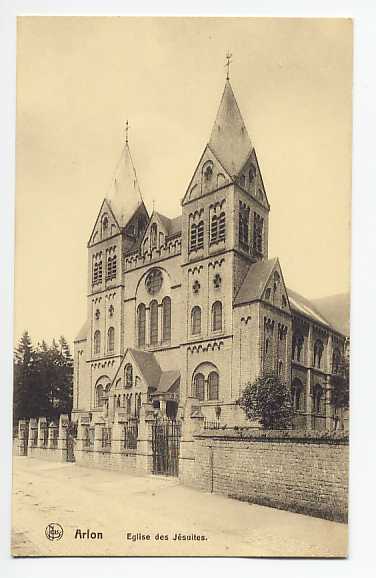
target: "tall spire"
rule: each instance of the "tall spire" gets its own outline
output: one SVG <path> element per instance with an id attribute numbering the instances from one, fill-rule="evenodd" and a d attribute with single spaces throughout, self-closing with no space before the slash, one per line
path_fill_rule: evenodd
<path id="1" fill-rule="evenodd" d="M 209 146 L 218 159 L 231 176 L 237 176 L 250 154 L 253 147 L 242 117 L 228 77 L 227 77 L 222 97 L 209 141 Z M 231 56 L 229 53 L 227 56 L 229 66 Z"/>
<path id="2" fill-rule="evenodd" d="M 129 124 L 127 120 L 126 127 L 125 147 L 124 146 L 118 163 L 114 175 L 109 196 L 109 201 L 112 209 L 121 227 L 125 226 L 135 212 L 138 207 L 142 202 L 142 197 L 131 155 L 128 142 L 128 136 Z"/>

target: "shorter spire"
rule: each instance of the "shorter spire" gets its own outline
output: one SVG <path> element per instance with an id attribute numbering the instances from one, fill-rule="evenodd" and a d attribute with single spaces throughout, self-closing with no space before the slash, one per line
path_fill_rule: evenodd
<path id="1" fill-rule="evenodd" d="M 226 66 L 227 70 L 226 80 L 229 81 L 230 77 L 230 67 L 232 56 L 232 54 L 228 51 L 227 50 L 226 59 L 227 63 L 226 61 L 225 68 Z"/>

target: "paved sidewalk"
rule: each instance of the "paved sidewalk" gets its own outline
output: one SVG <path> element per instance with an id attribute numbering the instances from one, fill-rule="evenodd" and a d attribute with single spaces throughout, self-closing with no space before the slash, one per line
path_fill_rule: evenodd
<path id="1" fill-rule="evenodd" d="M 346 525 L 265 507 L 245 503 L 217 495 L 202 493 L 179 484 L 176 478 L 128 476 L 122 473 L 78 467 L 74 464 L 48 462 L 31 458 L 15 457 L 13 485 L 13 541 L 12 552 L 14 556 L 118 555 L 122 556 L 169 555 L 276 556 L 341 557 L 346 555 L 347 529 Z M 48 540 L 45 533 L 46 525 L 56 522 L 63 527 L 64 535 L 60 540 Z M 172 540 L 178 534 L 204 536 L 201 540 Z M 102 539 L 78 538 L 87 531 L 102 533 Z M 127 534 L 150 535 L 150 540 L 131 540 Z M 156 539 L 157 534 L 169 537 L 167 539 Z"/>

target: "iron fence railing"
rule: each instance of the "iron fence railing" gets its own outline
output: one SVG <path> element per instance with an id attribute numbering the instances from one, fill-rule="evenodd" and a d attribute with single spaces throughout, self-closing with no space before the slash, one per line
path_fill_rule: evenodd
<path id="1" fill-rule="evenodd" d="M 124 449 L 128 450 L 132 450 L 137 449 L 138 431 L 138 422 L 130 422 L 132 423 L 127 423 L 124 427 Z"/>

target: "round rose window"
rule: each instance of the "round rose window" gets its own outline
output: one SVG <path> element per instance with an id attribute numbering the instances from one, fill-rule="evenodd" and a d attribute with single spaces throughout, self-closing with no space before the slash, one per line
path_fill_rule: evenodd
<path id="1" fill-rule="evenodd" d="M 163 280 L 161 271 L 157 269 L 153 269 L 147 276 L 145 282 L 146 288 L 149 294 L 154 295 L 159 292 L 161 288 Z"/>

